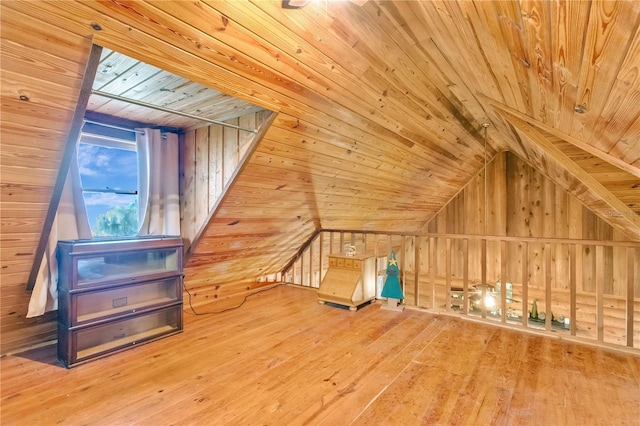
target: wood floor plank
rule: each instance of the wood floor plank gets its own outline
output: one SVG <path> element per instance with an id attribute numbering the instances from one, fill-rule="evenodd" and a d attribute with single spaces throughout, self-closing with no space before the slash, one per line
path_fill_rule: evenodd
<path id="1" fill-rule="evenodd" d="M 330 425 L 339 423 L 346 418 L 355 418 L 371 404 L 375 402 L 377 398 L 394 380 L 441 330 L 447 322 L 446 318 L 431 318 L 427 324 L 423 323 L 419 334 L 413 338 L 408 336 L 405 347 L 396 354 L 391 353 L 386 357 L 384 362 L 379 364 L 376 369 L 372 370 L 370 376 L 362 382 L 363 391 L 346 394 L 337 390 L 323 397 L 322 404 L 310 407 L 307 411 L 300 416 L 301 424 L 323 424 Z"/>
<path id="2" fill-rule="evenodd" d="M 375 303 L 355 312 L 318 304 L 315 290 L 280 286 L 250 297 L 240 307 L 222 313 L 195 316 L 186 307 L 184 333 L 69 369 L 62 368 L 51 345 L 0 359 L 2 386 L 0 393 L 2 425 L 58 424 L 205 425 L 270 424 L 274 425 L 409 424 L 586 424 L 635 425 L 640 417 L 640 357 L 483 324 L 446 315 L 436 315 L 415 310 L 390 313 Z"/>
<path id="3" fill-rule="evenodd" d="M 226 407 L 222 418 L 214 413 L 206 413 L 204 420 L 213 423 L 229 424 L 238 420 L 242 423 L 247 414 L 267 419 L 274 414 L 280 417 L 295 409 L 298 401 L 303 400 L 304 388 L 311 383 L 317 383 L 326 375 L 326 371 L 332 367 L 331 361 L 347 350 L 348 346 L 356 346 L 380 325 L 378 320 L 372 318 L 356 333 L 351 332 L 351 321 L 353 314 L 347 311 L 331 312 L 324 307 L 324 312 L 320 315 L 319 322 L 308 328 L 301 328 L 299 333 L 291 338 L 277 343 L 268 351 L 276 362 L 258 370 L 248 372 L 248 379 L 227 386 L 234 388 L 234 392 L 227 398 L 219 402 Z M 328 324 L 325 313 L 340 319 L 340 323 Z M 250 400 L 246 400 L 246 389 L 255 389 L 255 393 Z M 296 393 L 292 396 L 289 383 L 298 383 Z M 322 309 L 323 307 L 316 304 L 315 309 Z M 362 310 L 361 316 L 367 314 L 366 310 Z M 298 322 L 292 317 L 292 323 Z M 323 337 L 322 331 L 327 332 Z"/>
<path id="4" fill-rule="evenodd" d="M 281 355 L 273 348 L 283 341 L 299 347 L 306 343 L 299 338 L 300 327 L 296 324 L 300 322 L 308 324 L 314 319 L 313 310 L 306 312 L 298 306 L 291 305 L 291 301 L 285 301 L 277 306 L 273 304 L 262 306 L 257 304 L 253 300 L 246 305 L 251 311 L 243 316 L 256 318 L 250 323 L 245 323 L 241 329 L 220 327 L 220 332 L 212 336 L 209 343 L 192 348 L 188 347 L 184 348 L 191 358 L 195 355 L 211 362 L 211 366 L 196 363 L 183 366 L 175 366 L 184 374 L 189 374 L 197 380 L 198 387 L 193 387 L 191 382 L 177 381 L 163 388 L 163 392 L 177 393 L 179 397 L 160 400 L 153 404 L 146 404 L 143 409 L 134 406 L 129 410 L 127 420 L 143 419 L 146 424 L 160 424 L 168 413 L 190 407 L 184 420 L 188 422 L 193 418 L 203 419 L 206 415 L 202 413 L 208 409 L 206 401 L 228 407 L 229 400 L 242 399 L 255 376 L 267 371 L 276 363 Z M 272 315 L 263 318 L 261 311 L 273 311 Z M 291 316 L 277 315 L 284 310 Z M 121 421 L 122 413 L 113 419 Z M 243 366 L 240 376 L 237 367 Z"/>
<path id="5" fill-rule="evenodd" d="M 485 336 L 478 335 L 473 324 L 468 328 L 460 321 L 452 321 L 426 346 L 402 373 L 368 409 L 357 419 L 357 424 L 369 424 L 377 419 L 384 419 L 388 422 L 396 421 L 400 424 L 428 423 L 434 421 L 434 415 L 445 402 L 449 394 L 449 384 L 459 390 L 464 379 L 476 369 L 481 351 L 470 352 L 458 349 L 468 344 L 474 347 L 486 345 Z M 451 360 L 441 369 L 433 366 L 440 366 L 442 358 Z M 419 394 L 431 395 L 426 402 Z M 461 356 L 455 357 L 456 352 Z"/>

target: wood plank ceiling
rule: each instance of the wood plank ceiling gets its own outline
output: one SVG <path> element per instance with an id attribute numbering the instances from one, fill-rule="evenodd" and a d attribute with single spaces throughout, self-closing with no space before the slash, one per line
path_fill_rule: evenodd
<path id="1" fill-rule="evenodd" d="M 180 131 L 204 126 L 213 121 L 220 122 L 261 110 L 261 108 L 203 85 L 109 49 L 103 48 L 87 106 L 88 116 L 105 118 L 114 117 L 124 120 L 155 126 L 174 128 Z M 205 121 L 195 117 L 202 117 Z"/>
<path id="2" fill-rule="evenodd" d="M 640 241 L 640 107 L 640 1 L 368 1 L 362 7 L 350 2 L 324 0 L 297 10 L 283 9 L 280 1 L 105 1 L 2 1 L 2 226 L 3 261 L 16 262 L 14 284 L 26 278 L 23 271 L 35 246 L 74 107 L 91 42 L 278 114 L 262 141 L 214 214 L 190 260 L 195 283 L 241 281 L 281 269 L 308 238 L 319 229 L 419 233 L 431 217 L 451 199 L 497 152 L 509 149 L 541 171 L 628 237 Z M 481 123 L 491 123 L 487 151 Z"/>

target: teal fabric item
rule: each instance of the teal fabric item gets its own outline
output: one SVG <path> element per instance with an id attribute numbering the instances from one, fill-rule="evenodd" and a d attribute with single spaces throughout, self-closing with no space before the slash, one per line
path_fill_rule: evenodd
<path id="1" fill-rule="evenodd" d="M 388 261 L 388 265 L 386 270 L 387 276 L 381 295 L 383 297 L 398 299 L 404 299 L 404 297 L 400 283 L 399 278 L 399 271 L 395 253 L 396 252 L 392 251 Z"/>

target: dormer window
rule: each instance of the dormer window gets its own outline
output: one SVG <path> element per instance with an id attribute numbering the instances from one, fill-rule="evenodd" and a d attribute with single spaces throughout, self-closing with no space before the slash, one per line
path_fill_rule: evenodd
<path id="1" fill-rule="evenodd" d="M 94 237 L 115 236 L 131 236 L 136 234 L 139 228 L 138 175 L 138 159 L 134 131 L 104 126 L 97 123 L 88 122 L 84 125 L 82 136 L 79 142 L 77 156 L 84 200 L 91 230 Z"/>

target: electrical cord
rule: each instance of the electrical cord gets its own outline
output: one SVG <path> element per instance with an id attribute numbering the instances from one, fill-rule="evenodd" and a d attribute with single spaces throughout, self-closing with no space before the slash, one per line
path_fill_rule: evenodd
<path id="1" fill-rule="evenodd" d="M 236 306 L 228 308 L 223 309 L 218 311 L 198 312 L 195 310 L 192 304 L 192 296 L 183 281 L 183 289 L 187 292 L 188 296 L 188 304 L 191 311 L 194 315 L 204 315 L 217 314 L 237 309 L 244 305 L 248 298 L 257 294 L 265 292 L 286 284 L 287 283 L 278 283 L 271 287 L 258 290 L 245 296 L 240 304 Z"/>

